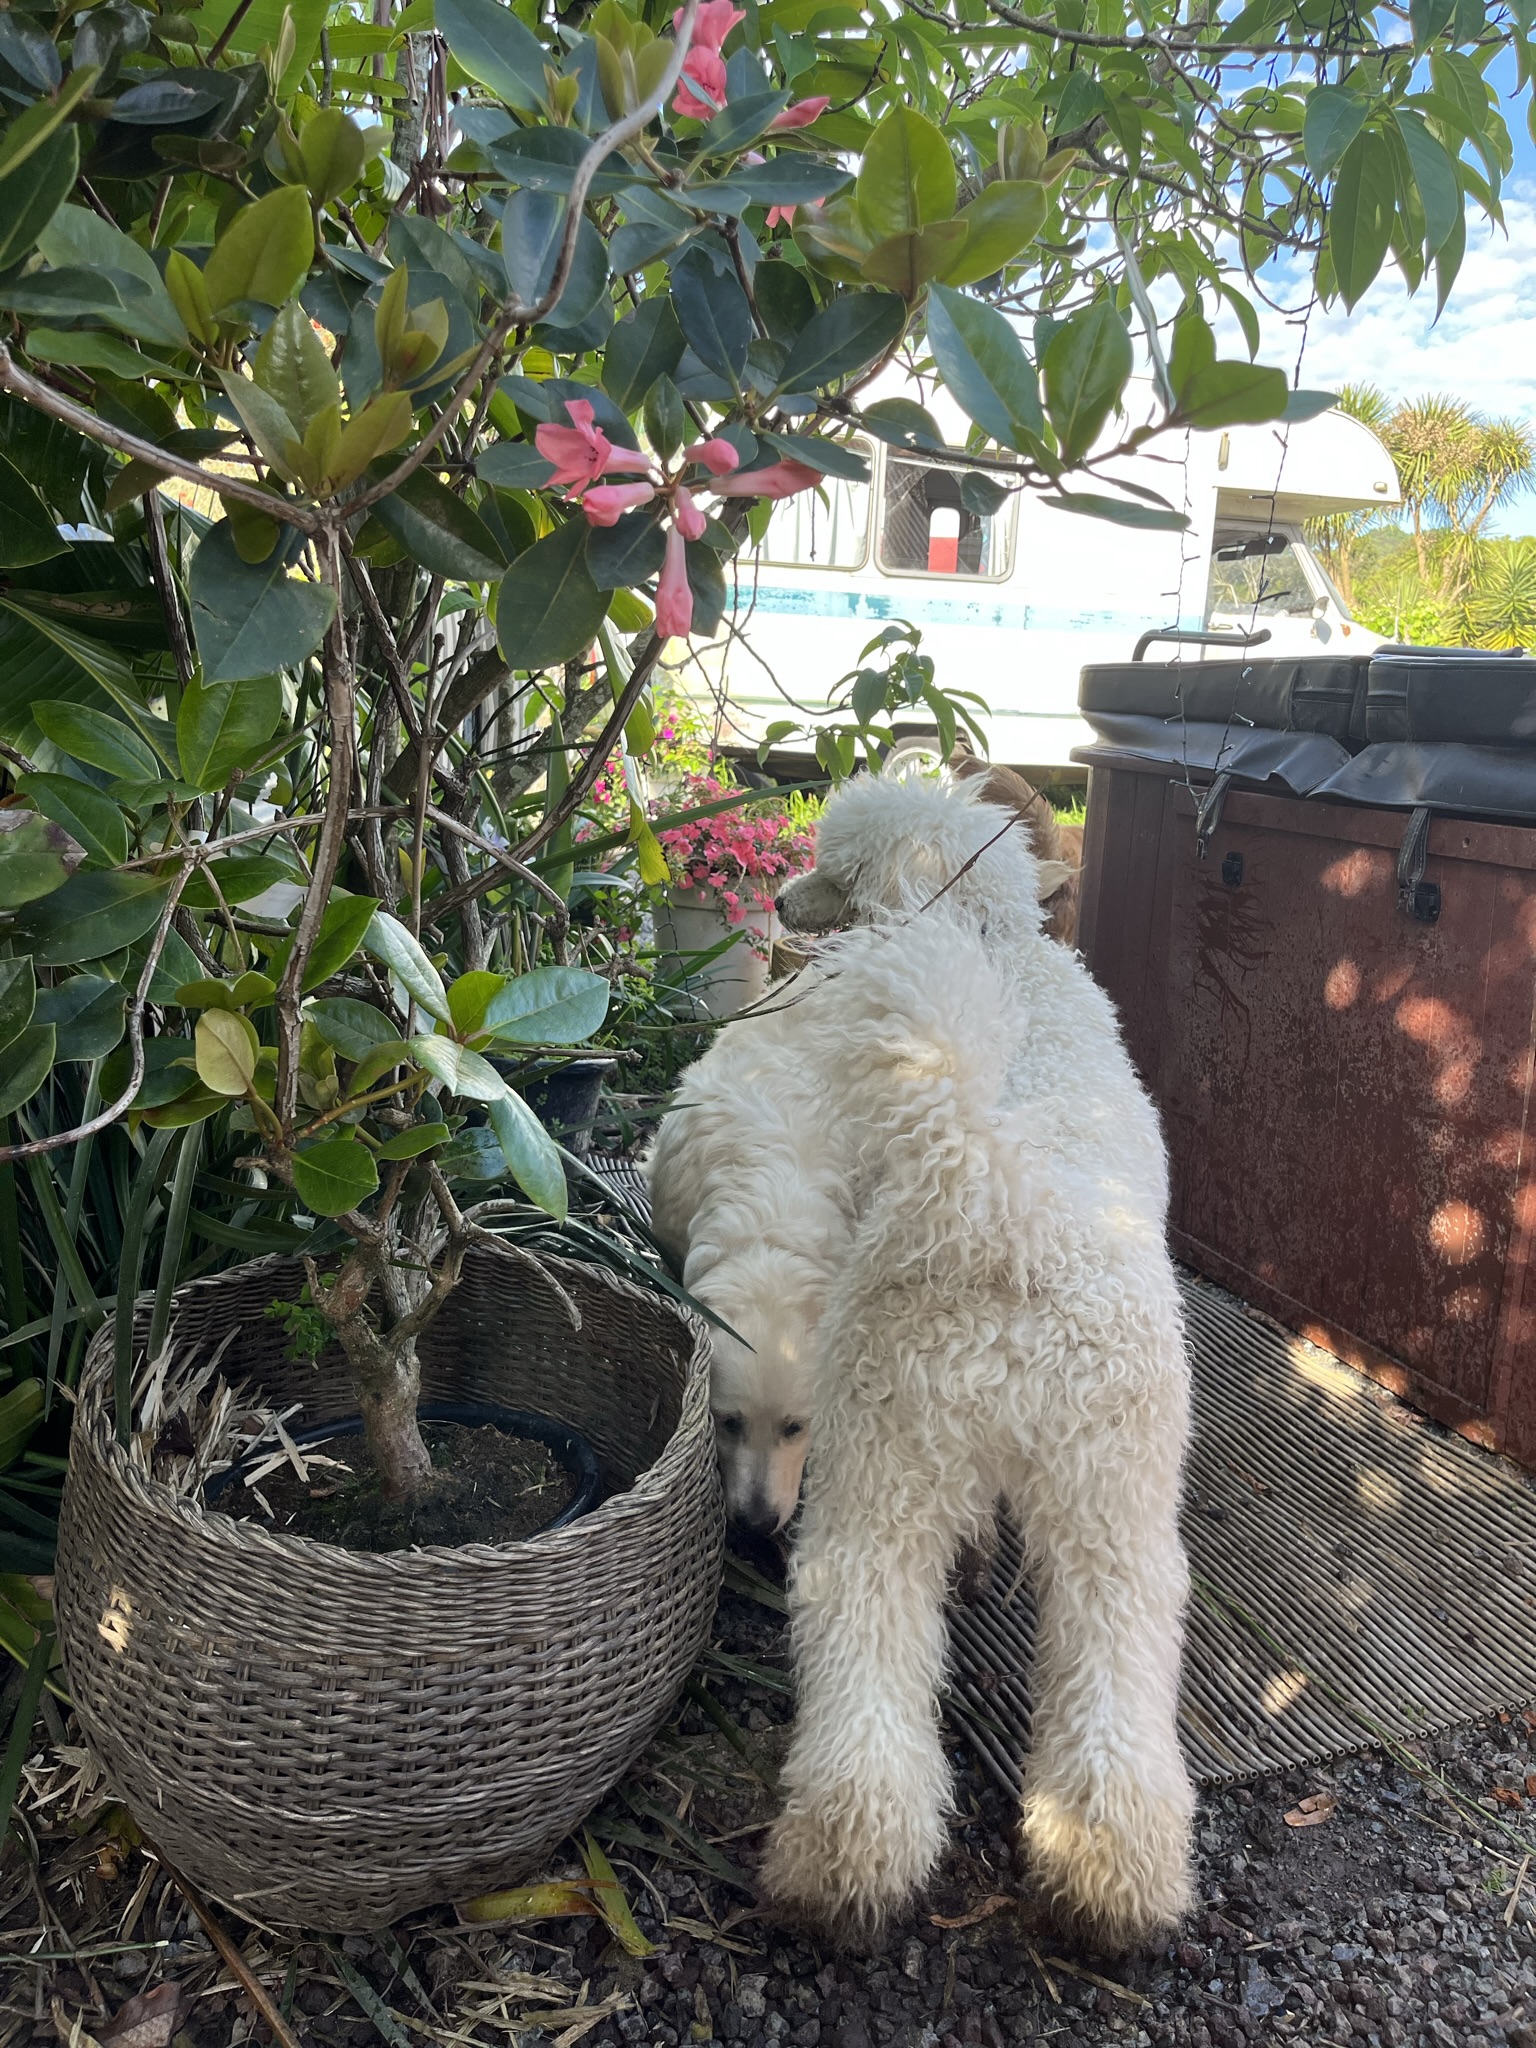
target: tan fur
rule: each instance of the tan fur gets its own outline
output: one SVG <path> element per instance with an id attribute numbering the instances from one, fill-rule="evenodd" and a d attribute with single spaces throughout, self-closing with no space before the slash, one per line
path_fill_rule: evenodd
<path id="1" fill-rule="evenodd" d="M 1074 870 L 1068 879 L 1043 900 L 1046 914 L 1043 928 L 1048 936 L 1071 949 L 1076 940 L 1082 843 L 1082 828 L 1060 825 L 1049 802 L 1015 771 L 968 754 L 951 760 L 950 773 L 956 781 L 983 778 L 983 801 L 1013 811 L 1026 824 L 1033 853 L 1042 862 L 1059 862 Z"/>

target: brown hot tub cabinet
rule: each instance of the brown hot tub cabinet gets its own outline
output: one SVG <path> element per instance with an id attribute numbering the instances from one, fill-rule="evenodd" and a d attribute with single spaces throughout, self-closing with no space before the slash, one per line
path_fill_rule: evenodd
<path id="1" fill-rule="evenodd" d="M 1536 1468 L 1536 743 L 1536 661 L 1414 660 L 1152 664 L 1084 672 L 1083 706 L 1101 741 L 1077 756 L 1091 767 L 1079 946 L 1120 1012 L 1131 1054 L 1161 1109 L 1172 1162 L 1172 1244 L 1180 1257 L 1453 1426 Z"/>

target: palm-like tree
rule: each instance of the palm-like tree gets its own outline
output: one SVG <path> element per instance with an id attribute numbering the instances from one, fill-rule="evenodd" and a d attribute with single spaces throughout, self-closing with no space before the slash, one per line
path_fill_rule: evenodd
<path id="1" fill-rule="evenodd" d="M 1353 599 L 1352 586 L 1355 550 L 1362 536 L 1395 516 L 1384 508 L 1367 507 L 1354 512 L 1327 515 L 1307 522 L 1307 536 L 1322 558 L 1331 578 L 1348 603 Z M 1340 394 L 1336 409 L 1362 422 L 1378 435 L 1382 435 L 1393 412 L 1392 403 L 1379 388 L 1371 385 L 1346 385 Z"/>

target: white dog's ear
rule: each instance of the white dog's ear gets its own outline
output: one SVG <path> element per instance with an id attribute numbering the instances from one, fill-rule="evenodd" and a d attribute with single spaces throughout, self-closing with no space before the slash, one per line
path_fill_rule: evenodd
<path id="1" fill-rule="evenodd" d="M 1038 898 L 1043 903 L 1047 902 L 1079 872 L 1070 862 L 1051 860 L 1037 861 L 1038 887 Z"/>

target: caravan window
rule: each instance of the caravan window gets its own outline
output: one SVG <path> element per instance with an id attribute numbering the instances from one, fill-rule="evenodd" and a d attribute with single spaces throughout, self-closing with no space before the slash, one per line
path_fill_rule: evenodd
<path id="1" fill-rule="evenodd" d="M 1245 627 L 1252 619 L 1311 616 L 1318 599 L 1294 539 L 1284 532 L 1243 534 L 1217 532 L 1212 553 L 1206 608 L 1206 627 L 1235 622 Z"/>
<path id="2" fill-rule="evenodd" d="M 891 574 L 997 579 L 1007 575 L 1010 563 L 1014 505 L 1011 499 L 997 516 L 981 516 L 965 507 L 961 493 L 963 473 L 930 462 L 887 456 L 878 556 L 880 568 Z"/>
<path id="3" fill-rule="evenodd" d="M 784 500 L 775 507 L 763 542 L 761 558 L 765 565 L 820 568 L 847 571 L 864 567 L 868 555 L 871 488 L 870 484 L 826 476 L 819 491 L 804 491 Z M 866 442 L 855 441 L 852 449 L 869 462 L 872 450 Z"/>

